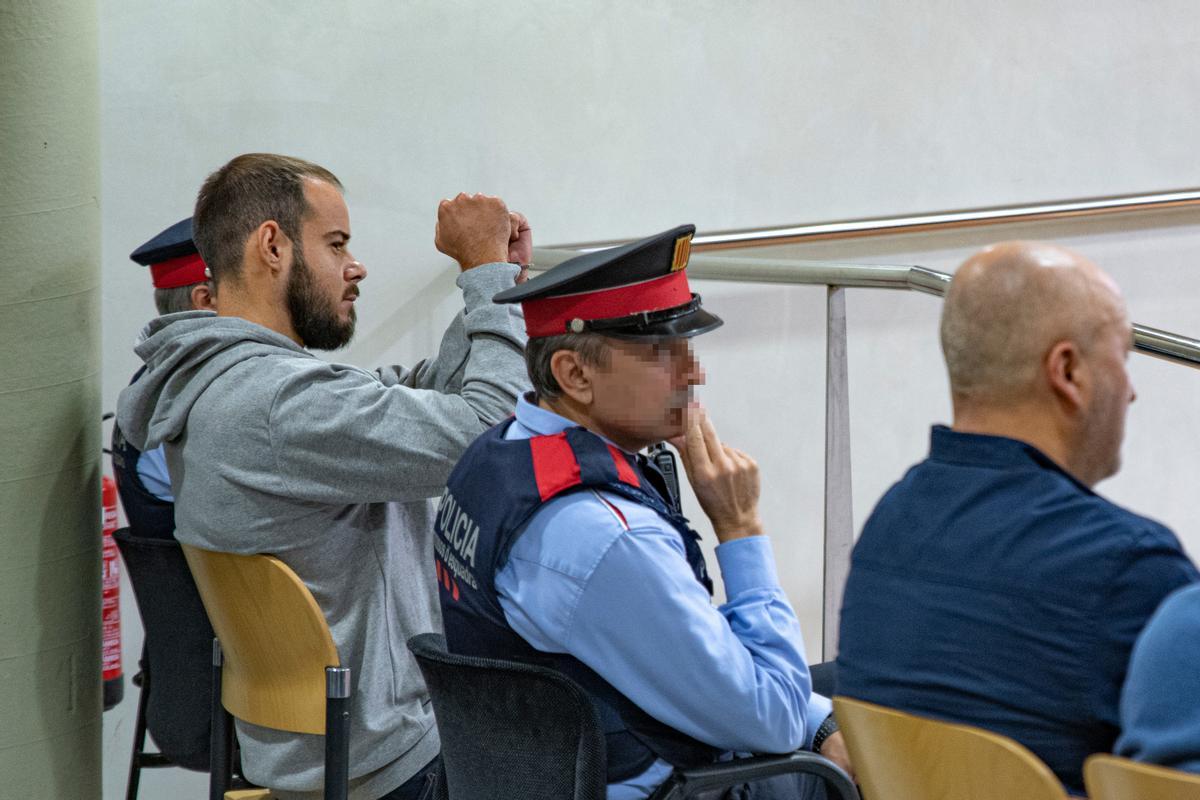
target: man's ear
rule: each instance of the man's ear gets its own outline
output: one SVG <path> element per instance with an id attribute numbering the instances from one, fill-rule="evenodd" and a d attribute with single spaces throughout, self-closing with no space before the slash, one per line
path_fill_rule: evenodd
<path id="1" fill-rule="evenodd" d="M 193 286 L 190 291 L 191 307 L 196 310 L 216 310 L 215 305 L 215 296 L 210 283 L 200 283 Z"/>
<path id="2" fill-rule="evenodd" d="M 593 387 L 591 379 L 592 370 L 583 363 L 577 351 L 564 349 L 553 353 L 550 360 L 550 369 L 563 394 L 578 403 L 590 406 L 593 398 Z"/>
<path id="3" fill-rule="evenodd" d="M 256 261 L 264 266 L 273 274 L 283 271 L 291 262 L 291 253 L 292 243 L 290 239 L 282 230 L 275 220 L 266 220 L 251 234 L 249 246 L 255 257 Z"/>
<path id="4" fill-rule="evenodd" d="M 1065 340 L 1057 343 L 1049 350 L 1043 361 L 1043 369 L 1048 385 L 1057 399 L 1072 411 L 1079 411 L 1085 406 L 1087 391 L 1087 371 L 1079 348 L 1073 341 Z"/>

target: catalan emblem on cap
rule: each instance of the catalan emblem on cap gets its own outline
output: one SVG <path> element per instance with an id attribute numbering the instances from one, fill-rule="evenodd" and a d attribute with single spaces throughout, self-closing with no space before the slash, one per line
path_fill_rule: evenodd
<path id="1" fill-rule="evenodd" d="M 495 303 L 522 303 L 528 336 L 532 338 L 572 333 L 592 332 L 619 338 L 652 340 L 695 336 L 723 325 L 722 319 L 702 308 L 700 295 L 692 293 L 685 273 L 695 226 L 685 225 L 621 246 L 583 254 L 562 263 L 539 276 L 494 296 Z"/>
<path id="2" fill-rule="evenodd" d="M 671 271 L 675 272 L 685 268 L 688 264 L 690 255 L 690 251 L 693 234 L 689 234 L 676 238 L 674 253 L 672 260 Z"/>

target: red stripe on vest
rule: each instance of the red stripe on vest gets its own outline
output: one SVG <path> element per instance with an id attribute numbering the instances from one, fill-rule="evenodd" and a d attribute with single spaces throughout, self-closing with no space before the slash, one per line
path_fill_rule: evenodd
<path id="1" fill-rule="evenodd" d="M 608 449 L 616 467 L 618 479 L 622 482 L 640 488 L 640 480 L 637 473 L 630 464 L 626 456 L 617 448 L 609 443 Z"/>
<path id="2" fill-rule="evenodd" d="M 566 438 L 566 432 L 558 434 L 534 437 L 529 440 L 530 444 L 534 474 L 540 497 L 543 502 L 566 489 L 582 483 L 580 466 Z"/>

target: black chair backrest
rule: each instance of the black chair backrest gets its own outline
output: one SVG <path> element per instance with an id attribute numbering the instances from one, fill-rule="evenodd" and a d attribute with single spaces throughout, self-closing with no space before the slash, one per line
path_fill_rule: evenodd
<path id="1" fill-rule="evenodd" d="M 606 763 L 605 740 L 595 710 L 581 688 L 552 669 L 527 664 L 447 653 L 444 636 L 427 632 L 408 641 L 428 686 L 441 736 L 444 779 L 450 800 L 489 800 L 493 798 L 553 798 L 564 800 L 602 800 L 606 793 Z"/>
<path id="2" fill-rule="evenodd" d="M 837 666 L 836 661 L 828 661 L 809 666 L 813 693 L 820 694 L 831 699 L 836 693 L 837 685 Z"/>
<path id="3" fill-rule="evenodd" d="M 176 540 L 132 536 L 128 529 L 120 529 L 113 535 L 127 568 L 145 631 L 146 669 L 150 678 L 150 691 L 146 711 L 147 728 L 160 751 L 176 765 L 206 772 L 209 768 L 212 650 L 213 632 L 182 551 Z"/>

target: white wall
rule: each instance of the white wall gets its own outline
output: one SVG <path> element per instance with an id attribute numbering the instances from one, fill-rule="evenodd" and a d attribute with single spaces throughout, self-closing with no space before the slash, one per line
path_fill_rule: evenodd
<path id="1" fill-rule="evenodd" d="M 172 4 L 125 0 L 102 4 L 102 178 L 104 293 L 104 406 L 109 409 L 137 364 L 129 343 L 153 312 L 147 276 L 126 255 L 153 233 L 188 214 L 203 176 L 240 151 L 271 150 L 307 157 L 334 169 L 347 185 L 356 253 L 371 269 L 359 303 L 360 337 L 338 358 L 362 364 L 412 360 L 431 351 L 454 306 L 453 267 L 431 247 L 435 203 L 461 190 L 497 192 L 530 216 L 539 243 L 633 236 L 691 220 L 704 231 L 1200 185 L 1196 161 L 1199 18 L 1186 0 L 974 3 L 930 2 L 640 2 L 479 4 L 461 0 Z M 765 473 L 765 514 L 812 652 L 820 641 L 818 601 L 823 357 L 823 295 L 821 289 L 703 283 L 700 288 L 728 325 L 699 343 L 713 384 L 702 392 L 724 435 L 760 458 Z M 849 297 L 856 522 L 885 487 L 924 452 L 928 423 L 949 416 L 936 344 L 936 298 L 864 290 Z M 1135 320 L 1187 333 L 1200 331 L 1190 317 L 1198 293 L 1191 262 L 1200 240 L 1195 214 L 1171 214 L 1145 222 L 1105 222 L 819 245 L 787 251 L 800 257 L 913 262 L 948 270 L 976 245 L 1018 233 L 1068 241 L 1110 268 L 1127 289 Z M 1197 378 L 1189 371 L 1139 357 L 1132 367 L 1142 395 L 1131 414 L 1126 470 L 1104 490 L 1191 535 L 1196 427 L 1188 424 Z M 105 797 L 121 797 L 134 701 L 106 714 Z M 143 798 L 199 794 L 203 779 L 170 770 L 145 777 Z M 132 673 L 140 643 L 135 607 L 126 604 L 126 663 Z"/>

